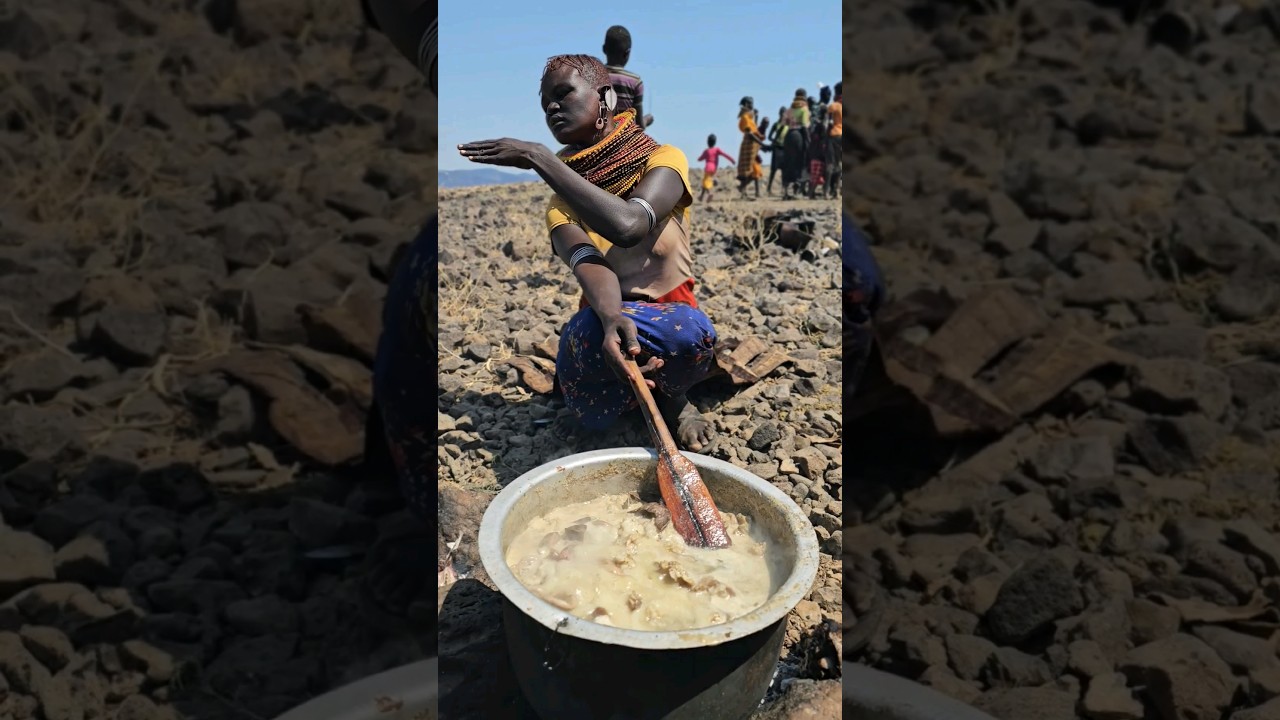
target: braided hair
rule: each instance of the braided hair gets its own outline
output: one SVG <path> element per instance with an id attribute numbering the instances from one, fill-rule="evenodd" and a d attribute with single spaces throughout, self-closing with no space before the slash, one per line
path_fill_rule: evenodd
<path id="1" fill-rule="evenodd" d="M 575 70 L 589 83 L 594 87 L 610 83 L 609 71 L 601 61 L 593 56 L 585 54 L 568 54 L 554 56 L 548 59 L 542 74 L 544 78 L 551 72 L 567 68 Z"/>

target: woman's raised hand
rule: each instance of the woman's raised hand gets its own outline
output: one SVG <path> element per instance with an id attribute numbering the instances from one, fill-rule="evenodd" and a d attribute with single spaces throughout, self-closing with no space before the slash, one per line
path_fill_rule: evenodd
<path id="1" fill-rule="evenodd" d="M 457 145 L 460 155 L 472 162 L 524 169 L 533 169 L 534 165 L 532 159 L 537 152 L 548 152 L 542 144 L 507 138 L 479 141 Z"/>

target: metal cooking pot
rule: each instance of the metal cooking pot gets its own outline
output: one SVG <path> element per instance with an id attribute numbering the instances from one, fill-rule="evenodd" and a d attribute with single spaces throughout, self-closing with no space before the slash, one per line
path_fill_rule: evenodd
<path id="1" fill-rule="evenodd" d="M 355 682 L 314 699 L 280 716 L 275 720 L 435 720 L 438 716 L 438 659 L 432 658 L 426 660 L 392 669 Z"/>
<path id="2" fill-rule="evenodd" d="M 483 565 L 504 598 L 504 628 L 512 666 L 523 693 L 536 712 L 544 719 L 589 718 L 596 720 L 742 720 L 758 707 L 777 668 L 788 613 L 812 590 L 819 558 L 816 533 L 805 515 L 790 498 L 763 479 L 723 461 L 693 453 L 684 453 L 697 467 L 721 511 L 747 513 L 788 560 L 788 570 L 774 581 L 777 588 L 763 606 L 721 625 L 683 631 L 645 631 L 616 628 L 575 617 L 537 597 L 517 580 L 504 560 L 510 540 L 534 518 L 557 506 L 593 499 L 604 493 L 626 493 L 656 481 L 657 452 L 644 448 L 616 448 L 571 455 L 536 468 L 513 481 L 490 504 L 481 523 L 477 545 Z"/>
<path id="3" fill-rule="evenodd" d="M 991 716 L 916 682 L 864 666 L 851 663 L 844 665 L 842 682 L 843 700 L 843 718 L 855 720 L 995 720 Z"/>

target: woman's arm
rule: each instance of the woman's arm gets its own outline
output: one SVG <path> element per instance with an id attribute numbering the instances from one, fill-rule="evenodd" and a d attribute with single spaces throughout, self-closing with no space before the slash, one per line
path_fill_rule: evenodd
<path id="1" fill-rule="evenodd" d="M 641 124 L 644 129 L 653 124 L 653 116 L 645 116 L 643 113 L 643 97 L 638 97 L 634 100 L 633 107 L 636 112 L 636 122 Z"/>
<path id="2" fill-rule="evenodd" d="M 620 286 L 616 275 L 607 265 L 582 261 L 573 271 L 582 288 L 588 303 L 601 319 L 621 312 L 622 303 Z M 590 244 L 591 240 L 580 226 L 572 224 L 557 225 L 551 232 L 552 245 L 557 255 L 568 265 L 570 261 L 571 249 L 580 244 Z"/>
<path id="3" fill-rule="evenodd" d="M 603 352 L 606 361 L 621 378 L 626 379 L 625 364 L 628 358 L 637 359 L 641 352 L 634 323 L 622 313 L 621 289 L 617 276 L 602 258 L 594 258 L 590 261 L 580 262 L 573 272 L 580 284 L 587 301 L 601 322 L 604 331 Z M 575 224 L 558 225 L 551 232 L 553 248 L 567 265 L 570 261 L 572 247 L 591 242 L 585 231 Z M 639 368 L 642 375 L 661 368 L 665 361 L 656 357 L 651 357 Z M 655 388 L 654 381 L 645 379 L 650 388 Z"/>
<path id="4" fill-rule="evenodd" d="M 528 157 L 532 167 L 587 225 L 613 243 L 625 248 L 633 247 L 643 241 L 650 231 L 648 212 L 637 203 L 632 203 L 593 185 L 543 146 L 539 145 Z M 657 218 L 661 219 L 672 211 L 685 192 L 684 184 L 675 169 L 658 167 L 645 174 L 632 192 L 630 197 L 641 197 L 650 204 Z"/>
<path id="5" fill-rule="evenodd" d="M 625 248 L 633 247 L 643 241 L 650 231 L 649 214 L 643 207 L 598 188 L 581 176 L 542 144 L 505 138 L 460 144 L 459 153 L 473 162 L 535 170 L 557 195 L 565 201 L 580 219 L 612 243 Z M 633 198 L 639 197 L 647 201 L 658 219 L 670 214 L 685 193 L 685 185 L 677 171 L 671 168 L 658 167 L 645 174 L 629 195 Z"/>

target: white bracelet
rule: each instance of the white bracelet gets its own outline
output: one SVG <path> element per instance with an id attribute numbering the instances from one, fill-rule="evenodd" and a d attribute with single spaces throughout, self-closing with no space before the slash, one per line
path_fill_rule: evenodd
<path id="1" fill-rule="evenodd" d="M 574 252 L 570 259 L 570 265 L 571 271 L 577 268 L 576 266 L 589 257 L 599 257 L 603 259 L 604 255 L 594 246 L 583 246 Z"/>
<path id="2" fill-rule="evenodd" d="M 646 212 L 649 219 L 649 230 L 651 231 L 656 224 L 657 218 L 652 206 L 645 200 L 639 197 L 634 197 L 629 199 L 629 202 L 633 202 L 639 204 Z"/>

